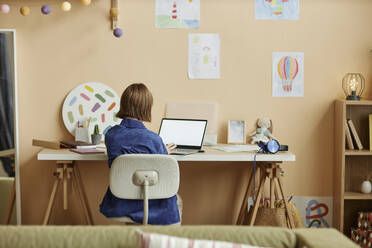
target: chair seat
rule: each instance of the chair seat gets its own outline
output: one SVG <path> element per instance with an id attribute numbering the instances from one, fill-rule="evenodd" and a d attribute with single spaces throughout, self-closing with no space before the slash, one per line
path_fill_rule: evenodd
<path id="1" fill-rule="evenodd" d="M 129 224 L 141 224 L 143 223 L 138 223 L 134 222 L 131 218 L 125 216 L 123 217 L 115 217 L 109 218 L 109 219 Z M 182 218 L 183 200 L 179 194 L 177 194 L 177 203 L 179 211 L 180 218 L 180 222 L 179 223 L 171 224 L 174 225 L 181 225 L 182 219 Z"/>

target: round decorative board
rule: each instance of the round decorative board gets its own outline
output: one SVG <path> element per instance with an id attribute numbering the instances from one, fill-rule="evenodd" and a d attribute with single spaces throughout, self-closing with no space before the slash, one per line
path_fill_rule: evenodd
<path id="1" fill-rule="evenodd" d="M 116 113 L 118 112 L 120 104 L 119 98 L 115 91 L 106 85 L 101 83 L 93 82 L 87 82 L 78 86 L 72 90 L 65 99 L 62 110 L 62 114 L 64 125 L 73 136 L 75 136 L 75 130 L 79 123 L 81 125 L 86 125 L 89 121 L 89 133 L 92 134 L 96 124 L 98 124 L 101 133 L 105 134 L 108 129 L 113 126 L 120 123 L 120 119 L 116 118 Z"/>

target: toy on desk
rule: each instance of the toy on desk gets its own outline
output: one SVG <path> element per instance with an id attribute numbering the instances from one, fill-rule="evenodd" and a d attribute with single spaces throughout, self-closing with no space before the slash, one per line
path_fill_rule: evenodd
<path id="1" fill-rule="evenodd" d="M 92 144 L 96 145 L 100 143 L 101 143 L 102 135 L 103 134 L 100 134 L 99 126 L 96 124 L 94 127 L 94 131 L 92 135 L 91 136 Z"/>
<path id="2" fill-rule="evenodd" d="M 257 124 L 257 130 L 249 134 L 249 136 L 252 136 L 251 144 L 255 144 L 261 142 L 267 143 L 271 139 L 276 139 L 272 134 L 272 122 L 269 118 L 266 117 L 258 119 Z"/>

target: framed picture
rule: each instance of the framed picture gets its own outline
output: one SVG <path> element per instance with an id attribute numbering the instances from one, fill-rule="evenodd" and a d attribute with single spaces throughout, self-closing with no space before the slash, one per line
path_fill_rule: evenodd
<path id="1" fill-rule="evenodd" d="M 246 136 L 245 121 L 239 120 L 237 121 L 233 120 L 229 120 L 228 122 L 228 126 L 227 143 L 232 144 L 245 144 L 246 142 Z"/>

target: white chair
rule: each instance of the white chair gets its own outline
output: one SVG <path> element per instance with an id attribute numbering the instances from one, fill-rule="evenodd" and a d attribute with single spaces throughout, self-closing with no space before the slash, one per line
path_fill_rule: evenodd
<path id="1" fill-rule="evenodd" d="M 148 222 L 148 200 L 153 199 L 160 199 L 169 198 L 177 194 L 179 187 L 180 176 L 177 160 L 168 155 L 150 154 L 128 154 L 117 157 L 113 162 L 110 171 L 110 190 L 115 197 L 123 199 L 143 199 L 144 209 L 144 214 L 143 223 L 145 226 Z M 130 223 L 134 223 L 129 217 L 121 217 L 119 218 L 110 218 L 118 221 Z"/>

